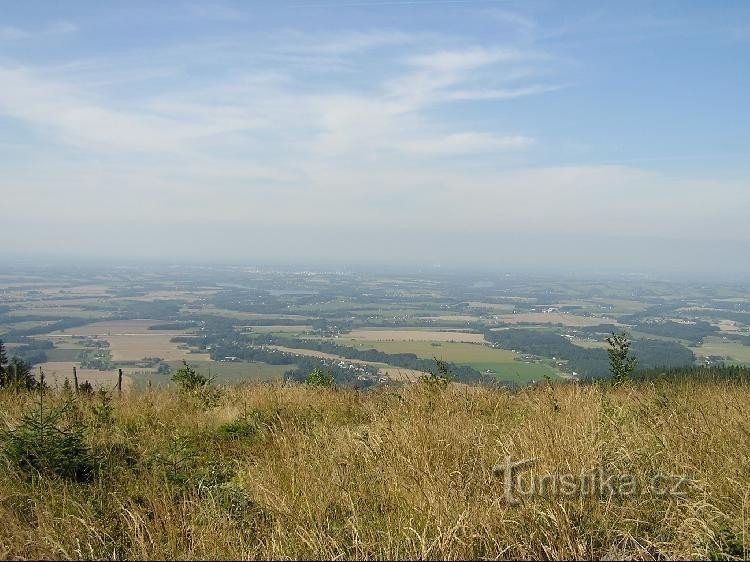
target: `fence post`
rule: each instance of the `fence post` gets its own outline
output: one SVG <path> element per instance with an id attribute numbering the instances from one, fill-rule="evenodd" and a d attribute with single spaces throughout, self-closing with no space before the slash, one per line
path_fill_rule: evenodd
<path id="1" fill-rule="evenodd" d="M 79 388 L 77 374 L 77 370 L 76 366 L 73 366 L 73 377 L 74 381 L 75 393 L 77 396 L 79 393 Z"/>
<path id="2" fill-rule="evenodd" d="M 122 392 L 122 376 L 123 376 L 121 367 L 118 370 L 118 381 L 117 386 L 118 392 L 118 396 L 121 396 Z"/>

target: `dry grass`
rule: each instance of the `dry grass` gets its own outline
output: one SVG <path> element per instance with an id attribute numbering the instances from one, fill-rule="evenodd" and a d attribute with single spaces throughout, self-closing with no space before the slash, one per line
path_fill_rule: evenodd
<path id="1" fill-rule="evenodd" d="M 237 558 L 546 558 L 698 558 L 748 555 L 750 475 L 750 386 L 739 383 L 684 383 L 643 384 L 618 388 L 559 384 L 515 392 L 452 386 L 442 391 L 419 384 L 362 393 L 266 385 L 230 388 L 212 409 L 165 389 L 130 393 L 115 405 L 113 425 L 97 430 L 89 402 L 81 399 L 74 414 L 89 426 L 89 442 L 105 463 L 94 483 L 80 484 L 25 474 L 0 455 L 0 558 Z M 643 483 L 655 475 L 685 475 L 689 480 L 684 497 L 661 497 L 647 492 L 631 497 L 583 494 L 565 498 L 547 493 L 510 505 L 503 499 L 503 484 L 491 468 L 506 456 L 538 459 L 526 477 L 604 470 L 609 474 L 631 474 Z M 0 426 L 12 427 L 34 404 L 34 396 L 0 393 Z M 177 467 L 163 461 L 177 447 L 189 461 Z M 249 429 L 243 434 L 227 432 L 230 421 Z"/>

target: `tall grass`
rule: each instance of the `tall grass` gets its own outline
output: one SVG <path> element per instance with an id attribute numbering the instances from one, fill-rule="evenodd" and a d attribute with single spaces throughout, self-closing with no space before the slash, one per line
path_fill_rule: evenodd
<path id="1" fill-rule="evenodd" d="M 68 413 L 85 431 L 85 439 L 98 465 L 91 482 L 76 482 L 51 473 L 29 471 L 0 453 L 0 558 L 638 558 L 747 558 L 750 541 L 750 384 L 740 381 L 655 381 L 610 387 L 605 385 L 546 384 L 518 391 L 420 384 L 365 392 L 294 386 L 259 385 L 226 389 L 216 406 L 170 390 L 137 391 L 111 401 L 104 422 L 99 397 L 80 397 Z M 645 491 L 637 495 L 582 494 L 566 497 L 548 492 L 522 498 L 511 506 L 503 495 L 503 480 L 492 469 L 508 455 L 515 459 L 536 459 L 523 478 L 604 470 L 610 474 L 628 474 L 644 483 L 657 474 L 685 476 L 681 496 L 660 496 Z M 0 393 L 0 428 L 11 431 L 37 403 L 33 394 Z M 69 399 L 58 394 L 51 402 Z"/>

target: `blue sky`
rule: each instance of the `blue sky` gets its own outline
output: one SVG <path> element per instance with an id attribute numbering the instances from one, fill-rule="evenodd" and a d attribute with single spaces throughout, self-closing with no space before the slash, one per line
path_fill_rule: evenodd
<path id="1" fill-rule="evenodd" d="M 452 265 L 604 268 L 750 271 L 747 255 L 750 163 L 750 5 L 746 2 L 540 2 L 405 0 L 303 0 L 270 2 L 7 2 L 0 14 L 0 191 L 12 217 L 4 251 L 14 253 L 263 260 L 309 260 Z"/>

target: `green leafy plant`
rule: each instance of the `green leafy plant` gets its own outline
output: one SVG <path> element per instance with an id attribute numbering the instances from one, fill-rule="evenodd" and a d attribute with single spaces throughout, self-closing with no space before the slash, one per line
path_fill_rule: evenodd
<path id="1" fill-rule="evenodd" d="M 171 379 L 179 388 L 182 393 L 189 395 L 197 399 L 204 408 L 209 408 L 214 407 L 219 404 L 222 394 L 220 389 L 213 386 L 213 377 L 203 375 L 191 367 L 187 362 L 183 360 L 183 367 L 174 371 Z"/>
<path id="2" fill-rule="evenodd" d="M 445 389 L 453 379 L 447 362 L 434 358 L 435 368 L 428 374 L 424 375 L 419 378 L 419 383 L 426 385 L 430 388 Z"/>
<path id="3" fill-rule="evenodd" d="M 637 361 L 630 353 L 630 348 L 632 343 L 626 331 L 618 335 L 613 332 L 611 336 L 606 340 L 610 347 L 607 351 L 609 356 L 611 378 L 614 384 L 619 385 L 630 379 L 637 366 Z"/>
<path id="4" fill-rule="evenodd" d="M 79 394 L 85 396 L 89 396 L 93 395 L 94 391 L 93 385 L 87 380 L 80 384 L 79 383 L 78 391 L 79 389 Z"/>
<path id="5" fill-rule="evenodd" d="M 313 387 L 331 388 L 334 384 L 334 378 L 332 374 L 328 372 L 324 372 L 316 367 L 305 379 L 305 385 Z"/>
<path id="6" fill-rule="evenodd" d="M 212 383 L 213 379 L 205 376 L 199 373 L 194 369 L 183 359 L 183 366 L 175 371 L 171 378 L 172 381 L 179 387 L 181 391 L 190 392 L 209 385 Z"/>

